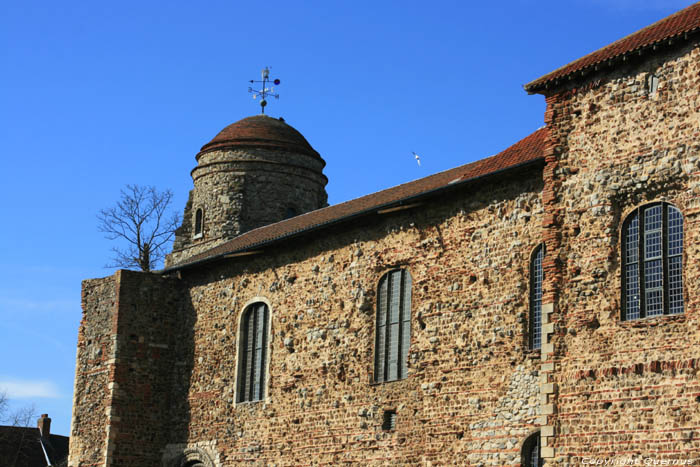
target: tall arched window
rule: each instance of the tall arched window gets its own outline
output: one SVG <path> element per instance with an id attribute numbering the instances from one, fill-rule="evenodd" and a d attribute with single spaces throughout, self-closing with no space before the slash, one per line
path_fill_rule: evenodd
<path id="1" fill-rule="evenodd" d="M 528 437 L 523 444 L 521 456 L 521 464 L 525 467 L 539 467 L 543 465 L 540 453 L 540 433 L 536 432 Z"/>
<path id="2" fill-rule="evenodd" d="M 197 238 L 201 237 L 203 233 L 203 209 L 199 207 L 196 211 L 195 216 L 194 237 Z"/>
<path id="3" fill-rule="evenodd" d="M 631 320 L 668 314 L 678 314 L 684 311 L 682 280 L 683 230 L 683 216 L 677 208 L 667 203 L 655 203 L 639 207 L 627 217 L 623 225 L 622 236 L 622 263 L 623 319 Z"/>
<path id="4" fill-rule="evenodd" d="M 544 276 L 542 264 L 544 253 L 544 245 L 540 244 L 533 252 L 530 263 L 530 290 L 529 339 L 529 348 L 535 350 L 541 348 L 541 338 L 542 318 L 541 314 L 542 306 L 542 288 Z"/>
<path id="5" fill-rule="evenodd" d="M 407 360 L 410 343 L 411 297 L 411 275 L 406 269 L 398 269 L 389 272 L 382 277 L 379 282 L 375 345 L 375 367 L 374 376 L 375 382 L 386 382 L 405 378 L 407 373 Z"/>
<path id="6" fill-rule="evenodd" d="M 237 402 L 245 402 L 262 400 L 264 396 L 266 357 L 268 342 L 268 330 L 269 310 L 265 303 L 259 302 L 251 305 L 246 308 L 242 317 L 239 340 Z"/>

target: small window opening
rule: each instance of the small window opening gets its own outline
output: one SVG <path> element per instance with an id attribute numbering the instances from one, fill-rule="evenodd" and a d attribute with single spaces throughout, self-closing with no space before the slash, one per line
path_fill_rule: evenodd
<path id="1" fill-rule="evenodd" d="M 521 462 L 524 467 L 541 467 L 543 464 L 540 451 L 540 433 L 538 432 L 528 437 L 523 444 Z"/>
<path id="2" fill-rule="evenodd" d="M 203 211 L 200 207 L 196 212 L 195 216 L 194 237 L 194 238 L 198 238 L 202 237 L 203 225 Z"/>
<path id="3" fill-rule="evenodd" d="M 650 74 L 647 79 L 648 93 L 651 96 L 655 95 L 657 91 L 659 83 L 659 77 L 653 74 Z"/>
<path id="4" fill-rule="evenodd" d="M 298 211 L 293 207 L 289 206 L 291 207 L 287 207 L 285 213 L 285 217 L 283 218 L 288 219 L 294 217 L 295 217 L 298 215 Z"/>
<path id="5" fill-rule="evenodd" d="M 396 426 L 396 410 L 385 410 L 383 414 L 382 430 L 387 431 L 394 431 Z"/>

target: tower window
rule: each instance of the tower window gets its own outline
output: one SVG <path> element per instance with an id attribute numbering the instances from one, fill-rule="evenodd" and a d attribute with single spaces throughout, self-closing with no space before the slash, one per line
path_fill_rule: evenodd
<path id="1" fill-rule="evenodd" d="M 386 273 L 379 281 L 375 344 L 375 367 L 374 376 L 375 382 L 386 382 L 405 378 L 407 373 L 407 360 L 410 343 L 411 297 L 411 288 L 412 280 L 409 272 L 403 268 Z"/>
<path id="2" fill-rule="evenodd" d="M 268 336 L 267 332 L 269 316 L 269 311 L 266 304 L 259 302 L 251 305 L 245 309 L 241 322 L 239 342 L 238 369 L 237 402 L 261 401 L 264 396 L 266 358 Z"/>
<path id="3" fill-rule="evenodd" d="M 658 88 L 659 82 L 659 77 L 653 74 L 650 74 L 647 79 L 647 86 L 648 94 L 653 97 L 656 93 Z"/>
<path id="4" fill-rule="evenodd" d="M 196 210 L 195 217 L 194 234 L 194 238 L 201 238 L 203 234 L 203 211 L 201 207 Z"/>
<path id="5" fill-rule="evenodd" d="M 542 244 L 537 247 L 533 253 L 530 264 L 530 289 L 529 340 L 529 348 L 533 350 L 540 349 L 541 345 L 542 335 L 541 331 L 542 327 L 542 318 L 541 314 L 542 306 L 542 288 L 544 276 L 542 264 L 544 253 L 544 245 Z"/>
<path id="6" fill-rule="evenodd" d="M 667 203 L 655 203 L 640 207 L 628 216 L 623 225 L 622 236 L 622 264 L 623 320 L 632 320 L 668 314 L 678 314 L 684 311 L 682 278 L 683 232 L 683 216 L 677 208 Z"/>
<path id="7" fill-rule="evenodd" d="M 285 215 L 284 219 L 288 219 L 294 217 L 295 217 L 298 215 L 298 211 L 292 206 L 288 206 L 285 211 Z"/>

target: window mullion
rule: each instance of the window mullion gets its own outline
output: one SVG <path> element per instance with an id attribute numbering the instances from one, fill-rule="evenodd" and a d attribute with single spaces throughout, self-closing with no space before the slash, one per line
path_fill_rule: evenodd
<path id="1" fill-rule="evenodd" d="M 384 344 L 385 348 L 384 353 L 384 369 L 383 381 L 387 381 L 389 376 L 390 348 L 391 325 L 390 323 L 391 309 L 392 289 L 391 272 L 387 276 L 387 304 L 385 312 L 385 340 Z"/>
<path id="2" fill-rule="evenodd" d="M 662 314 L 669 314 L 669 290 L 667 277 L 669 277 L 668 264 L 668 221 L 667 205 L 663 202 L 662 207 L 662 230 L 661 234 L 662 252 L 662 290 L 663 288 L 662 297 L 663 302 L 662 307 Z"/>
<path id="3" fill-rule="evenodd" d="M 646 291 L 645 284 L 646 280 L 645 275 L 646 268 L 645 245 L 646 238 L 645 233 L 645 225 L 644 210 L 640 207 L 638 210 L 638 226 L 639 224 L 638 233 L 638 277 L 640 300 L 640 319 L 645 318 L 646 316 Z"/>
<path id="4" fill-rule="evenodd" d="M 402 371 L 402 361 L 401 361 L 403 337 L 404 302 L 404 293 L 403 295 L 405 277 L 404 270 L 400 270 L 399 292 L 399 296 L 398 329 L 397 337 L 398 341 L 397 350 L 397 379 L 401 379 L 403 376 Z"/>

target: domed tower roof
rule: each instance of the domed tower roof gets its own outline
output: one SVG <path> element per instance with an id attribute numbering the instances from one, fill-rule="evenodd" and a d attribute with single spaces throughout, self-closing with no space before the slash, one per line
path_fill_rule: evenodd
<path id="1" fill-rule="evenodd" d="M 231 147 L 250 147 L 281 150 L 308 155 L 323 161 L 318 152 L 314 150 L 302 134 L 281 119 L 272 118 L 264 114 L 245 118 L 229 125 L 222 130 L 208 143 L 201 148 L 197 158 L 203 153 L 216 149 L 221 149 Z"/>

